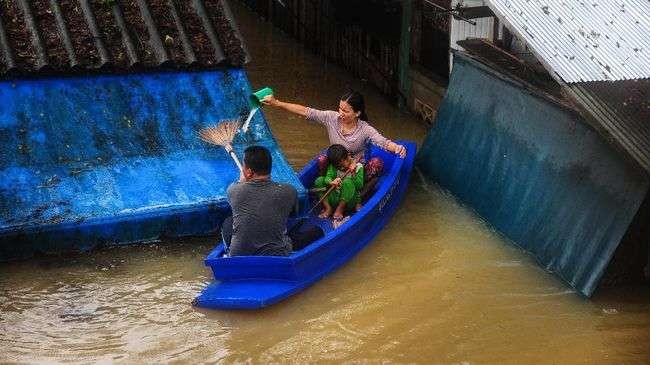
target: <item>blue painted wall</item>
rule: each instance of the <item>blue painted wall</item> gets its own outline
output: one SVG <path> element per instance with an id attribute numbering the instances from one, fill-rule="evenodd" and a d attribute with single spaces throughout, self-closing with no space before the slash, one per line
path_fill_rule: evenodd
<path id="1" fill-rule="evenodd" d="M 577 115 L 526 91 L 516 82 L 497 75 L 494 71 L 459 53 L 456 57 L 448 89 L 433 125 L 418 156 L 418 164 L 423 173 L 450 191 L 518 245 L 535 256 L 541 265 L 554 272 L 584 295 L 591 296 L 609 261 L 632 220 L 648 189 L 648 180 L 627 162 Z"/>
<path id="2" fill-rule="evenodd" d="M 250 87 L 243 69 L 232 69 L 222 71 L 150 74 L 6 81 L 0 83 L 0 260 L 29 256 L 35 251 L 58 252 L 74 249 L 83 250 L 102 244 L 124 243 L 155 239 L 162 235 L 181 235 L 206 233 L 215 230 L 228 209 L 225 199 L 225 188 L 239 176 L 238 170 L 223 149 L 206 144 L 197 138 L 197 131 L 222 119 L 247 115 Z M 236 137 L 235 148 L 240 156 L 247 145 L 254 143 L 269 147 L 273 154 L 273 179 L 295 185 L 304 199 L 306 194 L 273 137 L 261 113 L 257 113 L 248 134 Z"/>

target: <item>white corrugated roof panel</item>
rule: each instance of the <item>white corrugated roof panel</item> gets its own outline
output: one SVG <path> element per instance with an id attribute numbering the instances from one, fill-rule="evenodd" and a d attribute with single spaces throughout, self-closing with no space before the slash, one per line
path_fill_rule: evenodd
<path id="1" fill-rule="evenodd" d="M 489 6 L 510 30 L 522 38 L 545 65 L 567 83 L 595 81 L 640 79 L 650 77 L 650 0 L 488 0 Z"/>

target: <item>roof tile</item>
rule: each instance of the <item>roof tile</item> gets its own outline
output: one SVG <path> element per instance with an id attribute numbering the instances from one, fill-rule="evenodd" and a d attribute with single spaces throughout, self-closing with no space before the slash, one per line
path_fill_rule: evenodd
<path id="1" fill-rule="evenodd" d="M 108 72 L 143 71 L 165 69 L 204 69 L 243 65 L 248 59 L 247 51 L 225 0 L 0 0 L 0 77 L 15 75 L 36 75 L 68 74 L 91 71 Z"/>

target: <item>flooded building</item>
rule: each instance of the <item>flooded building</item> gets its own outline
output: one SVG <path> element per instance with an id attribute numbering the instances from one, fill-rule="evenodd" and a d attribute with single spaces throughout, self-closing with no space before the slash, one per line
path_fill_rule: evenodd
<path id="1" fill-rule="evenodd" d="M 608 282 L 640 280 L 647 262 L 649 234 L 647 226 L 649 215 L 648 191 L 650 171 L 650 82 L 649 41 L 644 35 L 650 31 L 648 2 L 635 1 L 625 5 L 607 1 L 584 3 L 491 0 L 484 2 L 492 12 L 492 23 L 499 27 L 476 38 L 457 36 L 453 64 L 448 89 L 420 156 L 420 165 L 423 171 L 457 196 L 518 245 L 535 256 L 541 265 L 558 275 L 584 295 L 591 296 L 604 274 Z M 463 10 L 456 10 L 460 18 Z"/>
<path id="2" fill-rule="evenodd" d="M 240 175 L 223 149 L 208 145 L 197 138 L 199 128 L 248 114 L 250 87 L 243 66 L 248 60 L 248 53 L 225 1 L 199 0 L 171 1 L 6 1 L 0 2 L 0 159 L 0 261 L 31 256 L 36 252 L 60 252 L 89 249 L 96 246 L 154 240 L 164 236 L 180 236 L 215 231 L 228 209 L 224 189 Z M 275 178 L 298 186 L 303 197 L 304 192 L 262 117 L 258 112 L 244 138 L 270 148 L 273 154 Z"/>

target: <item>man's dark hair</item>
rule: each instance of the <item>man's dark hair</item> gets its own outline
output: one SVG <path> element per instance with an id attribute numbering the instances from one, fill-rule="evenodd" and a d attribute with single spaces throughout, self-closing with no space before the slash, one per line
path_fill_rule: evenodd
<path id="1" fill-rule="evenodd" d="M 341 162 L 348 157 L 349 153 L 343 145 L 339 144 L 333 144 L 328 148 L 327 152 L 328 162 L 338 168 Z"/>
<path id="2" fill-rule="evenodd" d="M 259 175 L 266 175 L 270 174 L 272 166 L 272 161 L 270 153 L 268 149 L 264 147 L 260 146 L 251 146 L 246 148 L 244 152 L 244 161 L 245 165 L 249 168 L 255 173 Z"/>

